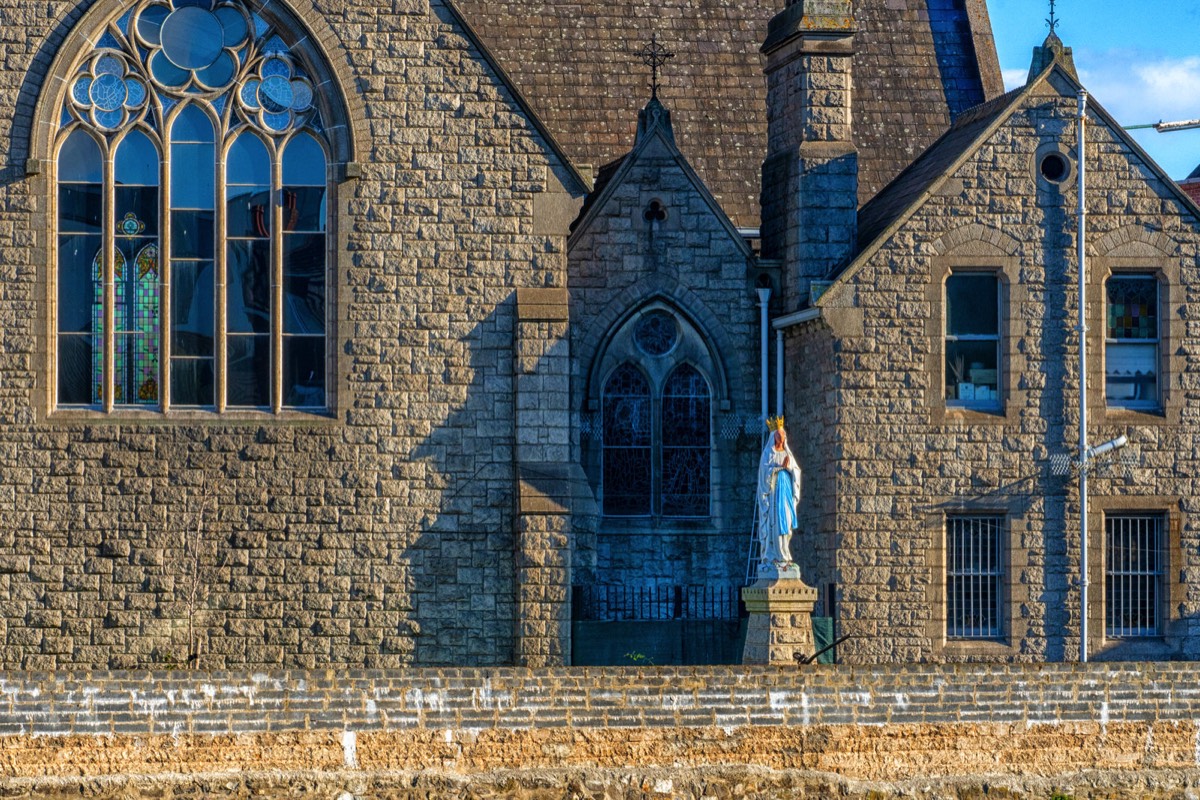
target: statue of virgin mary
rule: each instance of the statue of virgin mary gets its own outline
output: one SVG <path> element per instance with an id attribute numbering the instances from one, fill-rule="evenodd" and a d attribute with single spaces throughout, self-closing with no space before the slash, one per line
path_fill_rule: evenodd
<path id="1" fill-rule="evenodd" d="M 767 423 L 771 433 L 764 447 L 759 466 L 757 492 L 758 512 L 758 535 L 761 557 L 759 564 L 759 572 L 776 572 L 794 564 L 790 549 L 790 537 L 798 522 L 797 508 L 801 486 L 801 472 L 787 442 L 783 418 L 770 418 Z"/>

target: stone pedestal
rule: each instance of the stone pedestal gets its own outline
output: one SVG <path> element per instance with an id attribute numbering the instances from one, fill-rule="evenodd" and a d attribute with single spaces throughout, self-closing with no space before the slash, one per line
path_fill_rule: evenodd
<path id="1" fill-rule="evenodd" d="M 742 589 L 742 597 L 749 613 L 749 620 L 743 655 L 742 664 L 796 665 L 795 655 L 810 656 L 816 651 L 811 616 L 817 600 L 817 590 L 807 585 L 797 576 L 785 575 L 778 577 L 762 577 L 753 585 Z"/>

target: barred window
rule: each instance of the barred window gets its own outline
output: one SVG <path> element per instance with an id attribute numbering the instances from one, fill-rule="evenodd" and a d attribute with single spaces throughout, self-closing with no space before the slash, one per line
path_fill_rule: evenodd
<path id="1" fill-rule="evenodd" d="M 954 516 L 947 520 L 946 577 L 947 639 L 997 639 L 1003 637 L 1003 549 L 1005 518 L 1001 516 Z"/>
<path id="2" fill-rule="evenodd" d="M 1002 404 L 999 379 L 1002 370 L 999 279 L 994 273 L 965 272 L 951 275 L 946 281 L 945 396 L 948 404 L 987 410 L 998 409 Z"/>
<path id="3" fill-rule="evenodd" d="M 56 405 L 114 409 L 320 409 L 326 408 L 327 143 L 315 85 L 294 51 L 255 10 L 235 0 L 157 0 L 137 5 L 106 25 L 71 76 L 57 135 Z"/>
<path id="4" fill-rule="evenodd" d="M 1159 283 L 1154 275 L 1117 275 L 1109 278 L 1106 285 L 1106 313 L 1105 392 L 1108 406 L 1151 410 L 1160 406 L 1160 378 Z"/>
<path id="5" fill-rule="evenodd" d="M 1110 638 L 1156 637 L 1163 634 L 1165 564 L 1164 537 L 1165 517 L 1161 514 L 1110 514 L 1105 517 L 1106 546 L 1105 551 L 1105 588 L 1106 636 Z"/>

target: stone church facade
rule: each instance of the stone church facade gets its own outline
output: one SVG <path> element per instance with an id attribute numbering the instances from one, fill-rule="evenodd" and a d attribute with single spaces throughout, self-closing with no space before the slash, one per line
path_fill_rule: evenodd
<path id="1" fill-rule="evenodd" d="M 6 51 L 0 131 L 8 143 L 0 216 L 4 282 L 0 309 L 0 665 L 24 669 L 559 664 L 583 660 L 578 621 L 670 624 L 726 618 L 746 577 L 762 407 L 780 393 L 806 478 L 798 553 L 853 661 L 1067 658 L 1078 643 L 1073 491 L 1045 465 L 1070 444 L 1072 130 L 1075 75 L 1050 41 L 1027 88 L 1003 96 L 983 2 L 809 0 L 756 9 L 684 2 L 543 6 L 484 0 L 96 2 L 2 5 Z M 1196 283 L 1196 209 L 1098 107 L 1091 114 L 1094 346 L 1135 369 L 1092 376 L 1098 441 L 1127 432 L 1140 459 L 1133 478 L 1094 481 L 1092 632 L 1102 653 L 1168 658 L 1193 653 L 1189 509 L 1193 499 L 1189 288 Z M 670 18 L 680 34 L 653 100 L 636 52 Z M 949 331 L 950 297 L 998 309 L 982 330 Z M 1126 559 L 1117 577 L 1103 541 L 1115 523 L 1127 551 L 1158 547 L 1155 563 Z M 1120 302 L 1107 337 L 1100 310 Z M 1065 174 L 1040 172 L 1051 154 Z M 1116 595 L 1130 618 L 1109 613 Z"/>

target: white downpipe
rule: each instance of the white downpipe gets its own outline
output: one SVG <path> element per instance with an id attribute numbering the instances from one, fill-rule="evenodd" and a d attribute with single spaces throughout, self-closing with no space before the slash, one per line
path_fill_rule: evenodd
<path id="1" fill-rule="evenodd" d="M 1080 567 L 1080 661 L 1086 663 L 1088 659 L 1088 484 L 1089 450 L 1087 442 L 1087 354 L 1086 339 L 1087 335 L 1086 314 L 1086 228 L 1087 216 L 1085 199 L 1086 179 L 1086 163 L 1085 159 L 1087 92 L 1081 88 L 1078 93 L 1078 151 L 1077 162 L 1079 175 L 1078 190 L 1078 224 L 1077 228 L 1079 361 L 1080 387 L 1079 441 L 1081 562 Z"/>
<path id="2" fill-rule="evenodd" d="M 771 288 L 758 288 L 757 292 L 760 309 L 760 351 L 761 395 L 761 418 L 763 422 L 765 432 L 765 423 L 769 413 L 769 318 L 768 305 L 771 294 Z"/>
<path id="3" fill-rule="evenodd" d="M 778 329 L 776 332 L 776 416 L 783 416 L 784 412 L 784 332 Z"/>

